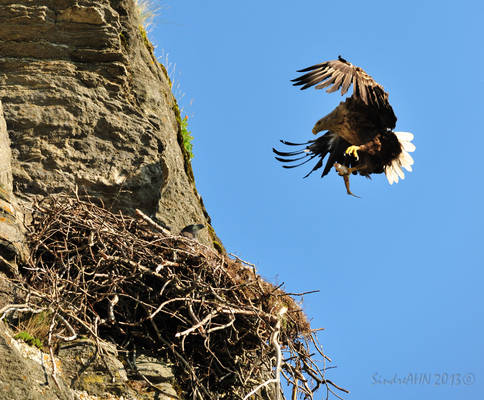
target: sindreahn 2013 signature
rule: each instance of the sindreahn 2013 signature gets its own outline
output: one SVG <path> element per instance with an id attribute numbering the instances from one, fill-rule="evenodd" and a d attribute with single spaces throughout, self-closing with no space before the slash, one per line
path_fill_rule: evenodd
<path id="1" fill-rule="evenodd" d="M 472 385 L 475 381 L 475 375 L 472 373 L 449 373 L 445 372 L 433 373 L 418 373 L 414 372 L 403 374 L 394 373 L 393 375 L 388 375 L 384 376 L 377 372 L 375 372 L 371 378 L 372 384 L 377 385 L 424 385 L 441 386 L 445 385 L 450 386 L 467 386 Z"/>

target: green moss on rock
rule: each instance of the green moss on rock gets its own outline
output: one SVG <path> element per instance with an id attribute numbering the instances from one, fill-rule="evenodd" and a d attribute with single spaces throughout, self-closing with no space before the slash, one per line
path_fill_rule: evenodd
<path id="1" fill-rule="evenodd" d="M 36 347 L 40 349 L 42 349 L 42 343 L 40 339 L 34 337 L 29 333 L 25 331 L 23 331 L 18 333 L 13 337 L 18 340 L 23 340 L 23 341 L 31 346 Z"/>
<path id="2" fill-rule="evenodd" d="M 156 62 L 156 58 L 154 52 L 154 47 L 148 38 L 147 33 L 145 29 L 142 25 L 139 25 L 139 31 L 143 40 L 144 43 L 151 56 L 152 60 L 152 64 Z"/>

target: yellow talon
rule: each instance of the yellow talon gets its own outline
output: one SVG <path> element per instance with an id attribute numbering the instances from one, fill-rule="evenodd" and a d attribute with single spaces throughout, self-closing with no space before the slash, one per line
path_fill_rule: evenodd
<path id="1" fill-rule="evenodd" d="M 345 154 L 349 155 L 353 155 L 356 159 L 357 160 L 359 160 L 358 152 L 359 148 L 359 146 L 351 145 L 353 146 L 350 146 L 346 149 Z"/>

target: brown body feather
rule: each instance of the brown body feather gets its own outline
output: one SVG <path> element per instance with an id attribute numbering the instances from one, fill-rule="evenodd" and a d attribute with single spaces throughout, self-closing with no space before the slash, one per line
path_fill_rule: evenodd
<path id="1" fill-rule="evenodd" d="M 339 104 L 332 112 L 318 121 L 315 125 L 312 131 L 314 135 L 325 130 L 334 132 L 352 145 L 361 145 L 370 141 L 378 134 L 384 133 L 394 128 L 396 122 L 396 118 L 390 105 L 386 110 L 378 110 L 366 104 L 359 98 L 352 96 Z"/>

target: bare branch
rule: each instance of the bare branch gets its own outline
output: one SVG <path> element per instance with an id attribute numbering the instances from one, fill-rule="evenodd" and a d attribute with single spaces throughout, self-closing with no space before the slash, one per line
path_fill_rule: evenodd
<path id="1" fill-rule="evenodd" d="M 136 215 L 146 222 L 152 227 L 156 229 L 162 233 L 167 236 L 172 236 L 171 232 L 164 228 L 160 225 L 155 222 L 141 211 L 142 210 L 136 209 L 135 211 Z"/>

